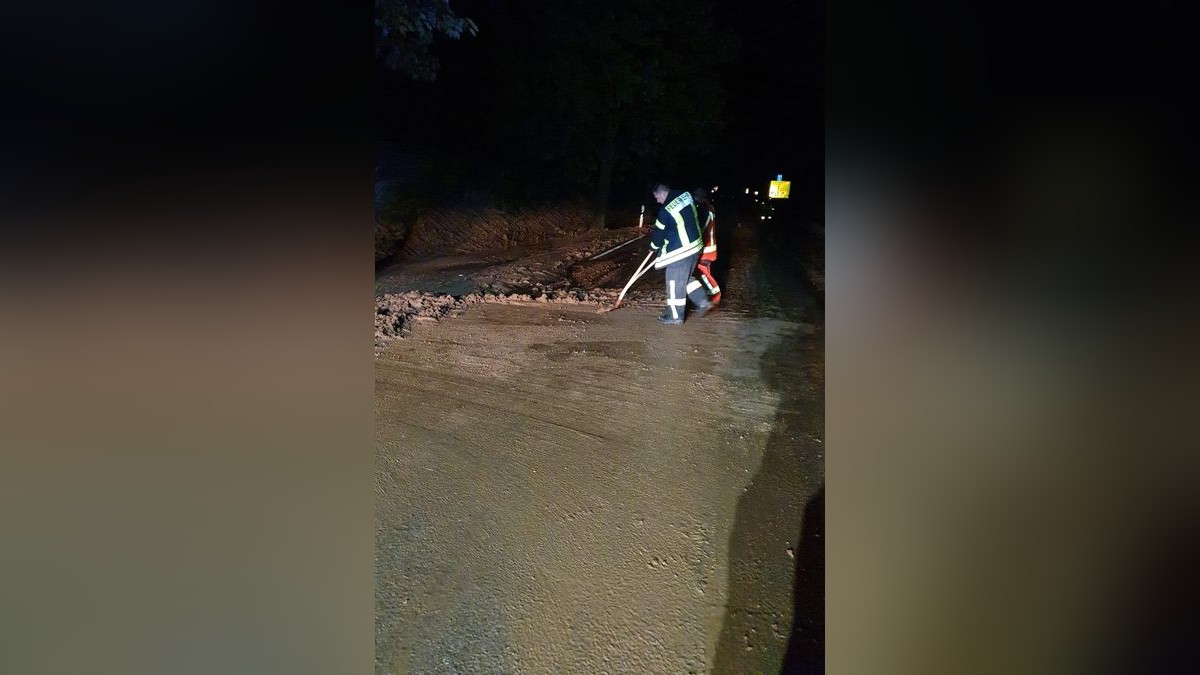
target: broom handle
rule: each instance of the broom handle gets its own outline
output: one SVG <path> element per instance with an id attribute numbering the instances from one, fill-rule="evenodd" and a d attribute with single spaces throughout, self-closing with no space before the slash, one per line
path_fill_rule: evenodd
<path id="1" fill-rule="evenodd" d="M 622 290 L 615 304 L 619 304 L 624 297 L 626 293 L 635 281 L 646 272 L 650 269 L 651 258 L 656 252 L 655 250 L 651 250 L 644 261 L 640 264 L 638 269 Z"/>

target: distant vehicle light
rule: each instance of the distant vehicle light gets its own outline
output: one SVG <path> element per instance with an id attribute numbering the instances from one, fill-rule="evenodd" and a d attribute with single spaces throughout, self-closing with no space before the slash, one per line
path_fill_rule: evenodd
<path id="1" fill-rule="evenodd" d="M 749 194 L 750 190 L 751 189 L 747 188 L 746 187 L 745 194 Z"/>
<path id="2" fill-rule="evenodd" d="M 755 191 L 754 194 L 755 196 L 759 195 L 759 191 Z"/>
<path id="3" fill-rule="evenodd" d="M 766 218 L 766 216 L 760 216 L 760 220 L 765 220 Z"/>

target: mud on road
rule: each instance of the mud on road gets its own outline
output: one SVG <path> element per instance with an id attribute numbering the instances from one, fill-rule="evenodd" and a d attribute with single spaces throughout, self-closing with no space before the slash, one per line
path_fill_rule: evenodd
<path id="1" fill-rule="evenodd" d="M 500 284 L 511 269 L 540 285 L 539 295 L 503 291 L 468 302 L 451 296 L 444 320 L 409 322 L 403 339 L 386 341 L 376 360 L 377 554 L 376 656 L 379 673 L 626 673 L 778 672 L 788 649 L 810 659 L 819 648 L 811 588 L 820 572 L 811 534 L 823 477 L 823 351 L 819 315 L 786 271 L 757 255 L 758 237 L 750 230 L 734 237 L 725 300 L 716 311 L 677 328 L 659 325 L 661 273 L 650 272 L 630 306 L 606 314 L 596 311 L 617 292 L 646 251 L 639 243 L 612 260 L 589 263 L 581 256 L 539 277 L 556 262 L 548 250 L 507 261 L 490 261 L 472 273 L 472 284 Z M 794 614 L 800 616 L 801 635 L 792 637 Z M 394 276 L 380 282 L 404 290 Z"/>
<path id="2" fill-rule="evenodd" d="M 467 306 L 480 303 L 510 304 L 522 302 L 588 304 L 598 308 L 611 308 L 619 295 L 619 291 L 636 271 L 648 252 L 645 229 L 626 228 L 615 230 L 590 231 L 572 237 L 530 245 L 523 245 L 484 255 L 468 256 L 456 255 L 404 261 L 386 270 L 376 280 L 375 346 L 381 347 L 391 340 L 407 336 L 415 324 L 432 322 L 460 314 Z M 648 301 L 661 300 L 662 292 L 655 275 L 647 274 L 632 287 L 627 297 Z"/>

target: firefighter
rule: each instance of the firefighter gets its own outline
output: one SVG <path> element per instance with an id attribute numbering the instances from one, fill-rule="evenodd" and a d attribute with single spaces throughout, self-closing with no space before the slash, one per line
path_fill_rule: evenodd
<path id="1" fill-rule="evenodd" d="M 662 207 L 657 216 L 651 236 L 651 250 L 659 252 L 653 267 L 664 270 L 667 306 L 659 321 L 665 324 L 674 325 L 683 324 L 687 301 L 691 299 L 696 308 L 695 317 L 703 316 L 713 305 L 707 299 L 700 280 L 692 278 L 703 246 L 696 210 L 691 196 L 688 192 L 671 190 L 666 184 L 660 184 L 655 187 L 654 197 Z"/>
<path id="2" fill-rule="evenodd" d="M 719 304 L 721 296 L 721 289 L 711 269 L 717 258 L 716 229 L 715 220 L 715 209 L 706 190 L 698 188 L 692 192 L 694 202 L 697 207 L 698 221 L 702 234 L 703 246 L 697 267 L 697 275 L 702 282 L 710 301 L 714 305 Z"/>

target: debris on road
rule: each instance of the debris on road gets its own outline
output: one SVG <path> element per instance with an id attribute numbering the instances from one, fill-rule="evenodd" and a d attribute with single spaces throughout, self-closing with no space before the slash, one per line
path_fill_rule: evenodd
<path id="1" fill-rule="evenodd" d="M 534 249 L 508 251 L 517 258 L 489 260 L 480 258 L 446 257 L 418 260 L 392 267 L 377 278 L 375 324 L 375 344 L 379 349 L 389 342 L 409 335 L 415 323 L 438 320 L 454 315 L 473 303 L 559 303 L 612 308 L 624 283 L 638 270 L 642 254 L 639 246 L 624 246 L 642 237 L 629 238 L 630 230 L 610 230 L 543 244 Z M 636 294 L 640 300 L 657 301 L 663 293 L 655 284 L 647 291 L 639 291 L 633 283 L 627 290 L 629 296 Z"/>
<path id="2" fill-rule="evenodd" d="M 482 303 L 509 304 L 528 303 L 549 303 L 604 306 L 612 303 L 614 293 L 608 290 L 586 291 L 582 289 L 575 288 L 564 290 L 549 290 L 535 294 L 523 293 L 504 294 L 492 293 L 473 293 L 458 297 L 444 294 L 430 294 L 414 291 L 398 294 L 386 294 L 376 298 L 375 327 L 375 346 L 381 348 L 391 341 L 408 337 L 415 323 L 434 322 L 453 315 L 473 304 Z"/>

